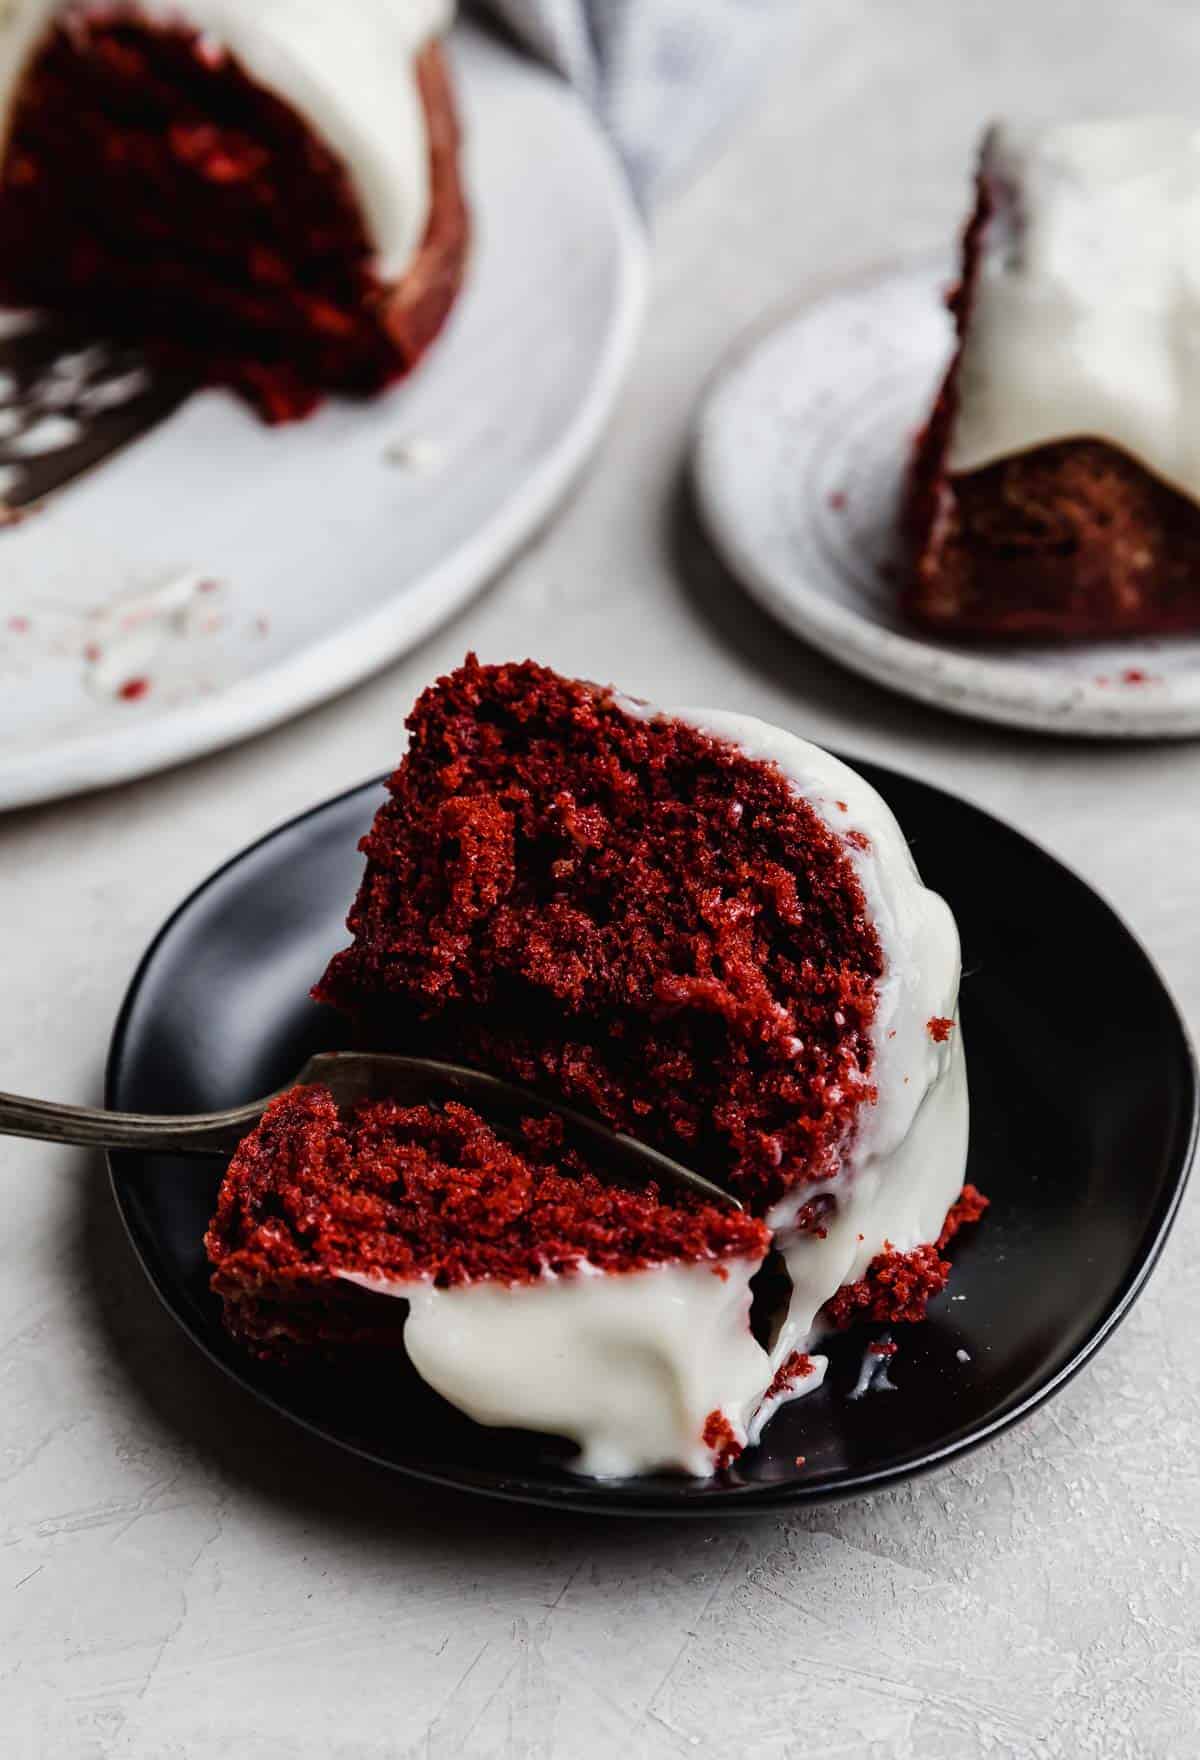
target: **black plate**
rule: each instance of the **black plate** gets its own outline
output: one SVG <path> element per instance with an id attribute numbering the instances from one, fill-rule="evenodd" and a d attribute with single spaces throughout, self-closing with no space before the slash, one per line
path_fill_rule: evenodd
<path id="1" fill-rule="evenodd" d="M 858 764 L 906 826 L 927 881 L 951 901 L 964 937 L 962 1009 L 973 1110 L 969 1177 L 993 1198 L 988 1216 L 957 1245 L 951 1289 L 933 1304 L 928 1325 L 900 1330 L 890 1374 L 898 1390 L 848 1400 L 872 1333 L 857 1329 L 835 1341 L 825 1388 L 784 1410 L 729 1477 L 698 1482 L 664 1476 L 600 1483 L 570 1476 L 538 1438 L 474 1426 L 402 1370 L 385 1406 L 345 1380 L 272 1371 L 248 1359 L 222 1332 L 201 1245 L 218 1177 L 205 1163 L 125 1154 L 111 1158 L 114 1193 L 136 1251 L 162 1300 L 202 1349 L 253 1394 L 332 1441 L 409 1475 L 508 1498 L 587 1510 L 717 1515 L 843 1495 L 894 1481 L 960 1453 L 1021 1417 L 1064 1383 L 1111 1332 L 1143 1287 L 1181 1199 L 1196 1132 L 1196 1073 L 1186 1034 L 1162 982 L 1132 934 L 1085 883 L 1012 829 L 952 796 L 872 765 Z M 224 1108 L 280 1085 L 313 1050 L 336 1045 L 341 1023 L 305 995 L 344 936 L 343 920 L 362 868 L 356 845 L 381 797 L 373 783 L 321 806 L 270 835 L 215 874 L 174 915 L 146 954 L 125 1002 L 111 1047 L 106 1096 L 113 1107 L 164 1112 Z"/>

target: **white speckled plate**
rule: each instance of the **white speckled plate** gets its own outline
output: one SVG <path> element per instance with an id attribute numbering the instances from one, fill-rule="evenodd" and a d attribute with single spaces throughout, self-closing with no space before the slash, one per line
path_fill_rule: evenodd
<path id="1" fill-rule="evenodd" d="M 196 395 L 145 437 L 0 534 L 0 808 L 120 781 L 233 742 L 336 694 L 412 646 L 477 591 L 550 514 L 600 435 L 630 357 L 643 302 L 644 250 L 641 229 L 611 150 L 577 98 L 560 82 L 483 33 L 465 28 L 453 40 L 465 116 L 475 239 L 468 284 L 446 332 L 413 379 L 372 405 L 332 405 L 303 425 L 269 430 L 224 393 Z"/>
<path id="2" fill-rule="evenodd" d="M 723 366 L 700 410 L 693 467 L 699 502 L 709 530 L 733 570 L 765 608 L 811 644 L 884 685 L 968 716 L 1062 734 L 1138 738 L 1200 735 L 1200 640 L 1185 638 L 1073 646 L 969 647 L 927 638 L 904 625 L 896 607 L 896 513 L 914 433 L 924 420 L 951 346 L 951 328 L 940 298 L 952 275 L 948 263 L 926 263 L 880 273 L 826 293 L 746 340 Z"/>

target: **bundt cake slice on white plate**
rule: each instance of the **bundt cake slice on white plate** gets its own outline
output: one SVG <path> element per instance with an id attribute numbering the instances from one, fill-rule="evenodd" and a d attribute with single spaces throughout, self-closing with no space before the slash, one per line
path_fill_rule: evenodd
<path id="1" fill-rule="evenodd" d="M 352 7 L 305 0 L 146 0 L 117 5 L 91 0 L 12 0 L 0 12 L 0 301 L 76 321 L 92 336 L 138 343 L 194 381 L 232 385 L 273 422 L 305 416 L 326 392 L 370 396 L 412 369 L 444 323 L 462 280 L 468 237 L 454 96 L 440 38 L 452 19 L 452 0 L 356 0 Z"/>

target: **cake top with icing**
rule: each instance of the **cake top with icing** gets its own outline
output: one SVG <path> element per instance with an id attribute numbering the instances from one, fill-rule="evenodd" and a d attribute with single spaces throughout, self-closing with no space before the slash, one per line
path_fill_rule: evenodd
<path id="1" fill-rule="evenodd" d="M 1200 492 L 1200 124 L 1181 117 L 1142 117 L 1039 129 L 999 126 L 988 133 L 981 162 L 982 194 L 988 210 L 976 283 L 971 291 L 959 378 L 960 412 L 950 448 L 949 469 L 961 474 L 1045 443 L 1083 437 L 1104 439 L 1195 500 Z"/>
<path id="2" fill-rule="evenodd" d="M 251 78 L 291 105 L 342 161 L 360 202 L 377 255 L 378 274 L 387 281 L 402 275 L 423 237 L 429 210 L 429 146 L 413 62 L 425 44 L 448 27 L 454 12 L 453 0 L 354 0 L 353 5 L 331 4 L 329 0 L 138 0 L 131 13 L 153 25 L 189 29 L 234 57 Z M 0 0 L 0 151 L 14 95 L 28 61 L 56 19 L 88 11 L 74 0 Z"/>

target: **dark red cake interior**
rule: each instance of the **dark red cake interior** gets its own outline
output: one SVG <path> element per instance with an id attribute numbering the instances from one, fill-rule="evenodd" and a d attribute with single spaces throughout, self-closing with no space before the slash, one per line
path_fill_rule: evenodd
<path id="1" fill-rule="evenodd" d="M 514 1141 L 499 1134 L 474 1111 L 451 1102 L 442 1110 L 374 1100 L 344 1114 L 324 1088 L 296 1088 L 273 1102 L 258 1128 L 242 1142 L 224 1180 L 206 1245 L 215 1268 L 214 1287 L 234 1303 L 276 1301 L 317 1292 L 336 1302 L 343 1293 L 327 1287 L 335 1269 L 400 1281 L 430 1279 L 440 1288 L 483 1278 L 514 1284 L 569 1271 L 583 1259 L 604 1272 L 626 1272 L 666 1261 L 715 1261 L 742 1254 L 760 1260 L 770 1244 L 764 1224 L 732 1206 L 710 1203 L 686 1190 L 663 1192 L 652 1184 L 638 1188 L 603 1177 L 565 1143 L 562 1124 L 555 1118 L 525 1119 Z"/>
<path id="2" fill-rule="evenodd" d="M 147 26 L 127 6 L 70 11 L 48 35 L 19 87 L 0 184 L 0 300 L 76 317 L 89 333 L 145 342 L 157 356 L 195 378 L 237 386 L 272 421 L 305 415 L 327 390 L 363 395 L 377 391 L 413 364 L 402 326 L 388 326 L 389 291 L 375 281 L 370 241 L 343 166 L 290 106 L 251 80 L 233 57 L 186 28 Z M 428 342 L 454 292 L 442 287 L 433 310 L 424 289 L 419 342 Z M 447 87 L 435 77 L 442 110 L 450 102 Z"/>
<path id="3" fill-rule="evenodd" d="M 823 1319 L 839 1329 L 861 1319 L 877 1323 L 919 1322 L 925 1320 L 928 1303 L 946 1287 L 952 1267 L 942 1254 L 961 1229 L 980 1220 L 990 1201 L 972 1185 L 966 1185 L 948 1214 L 937 1242 L 901 1252 L 889 1247 L 872 1261 L 864 1278 L 837 1291 L 823 1311 Z"/>
<path id="4" fill-rule="evenodd" d="M 486 667 L 473 659 L 425 693 L 410 719 L 411 745 L 365 844 L 369 867 L 350 918 L 354 943 L 334 960 L 316 994 L 353 1015 L 366 1041 L 441 1053 L 567 1097 L 613 1124 L 660 1144 L 762 1208 L 795 1183 L 831 1173 L 870 1085 L 872 1021 L 882 957 L 846 847 L 775 770 L 674 720 L 630 714 L 608 693 L 529 664 Z"/>

